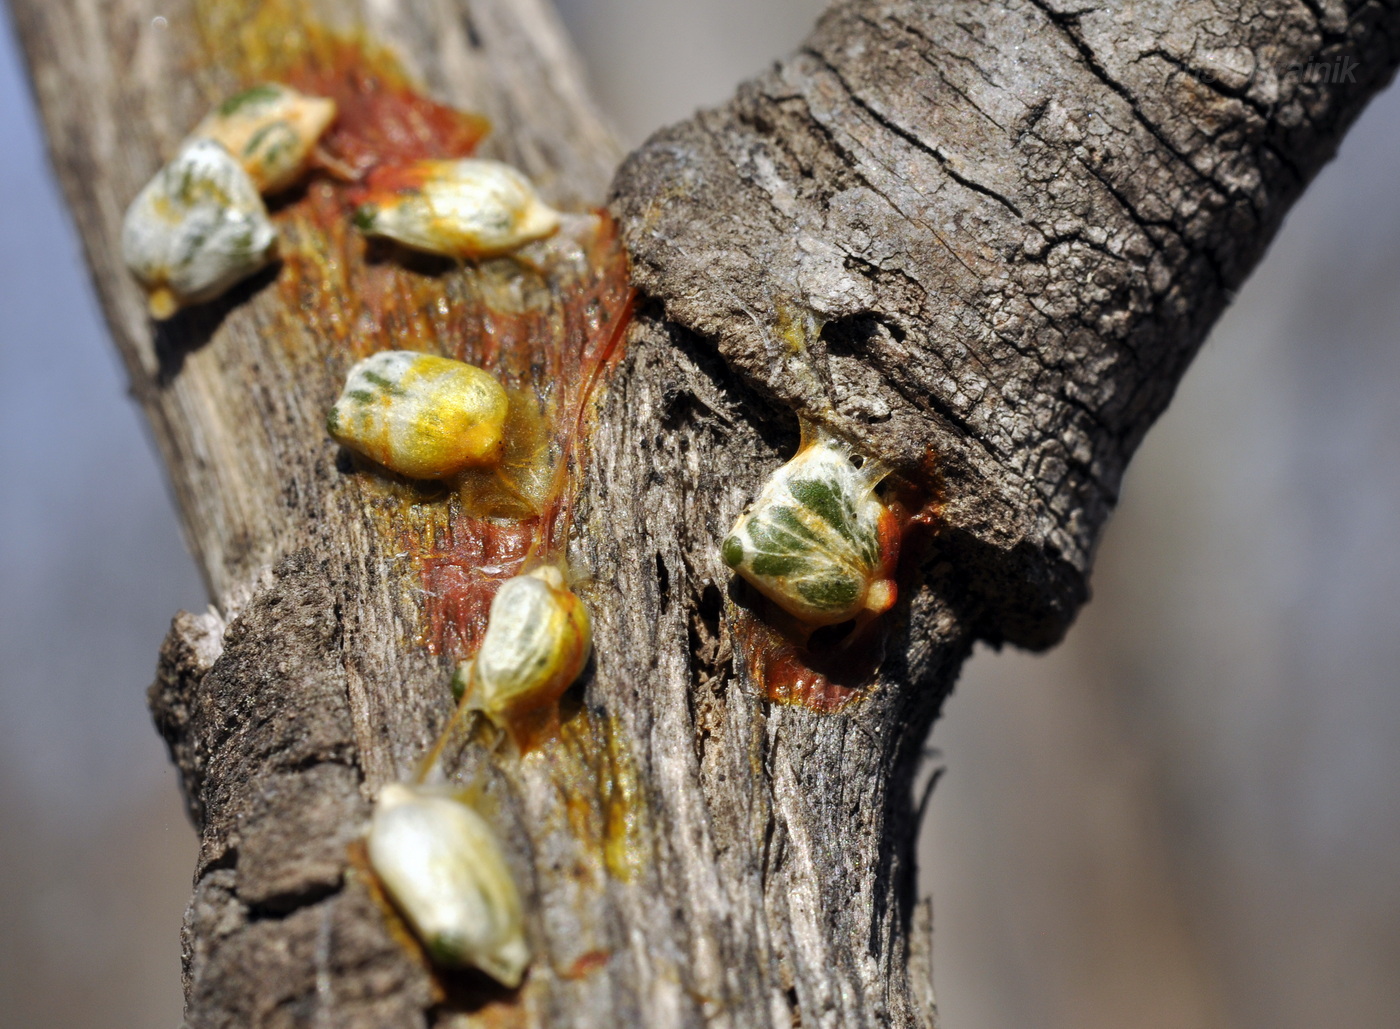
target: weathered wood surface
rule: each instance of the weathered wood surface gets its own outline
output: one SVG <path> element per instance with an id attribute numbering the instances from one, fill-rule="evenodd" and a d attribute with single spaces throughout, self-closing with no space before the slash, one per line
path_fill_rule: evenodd
<path id="1" fill-rule="evenodd" d="M 211 100 L 234 85 L 202 23 L 245 5 L 13 1 L 54 152 L 114 333 L 163 453 L 218 611 L 175 621 L 152 702 L 183 773 L 202 843 L 186 934 L 187 1022 L 202 1026 L 552 1025 L 906 1026 L 933 1022 L 926 911 L 913 897 L 914 773 L 922 740 L 974 639 L 1051 644 L 1085 597 L 1093 548 L 1128 461 L 1212 322 L 1362 105 L 1394 72 L 1400 16 L 1395 3 L 1144 2 L 1095 8 L 1036 2 L 836 3 L 803 48 L 721 107 L 661 133 L 625 162 L 612 195 L 644 296 L 624 360 L 602 396 L 570 559 L 592 573 L 598 658 L 562 740 L 520 761 L 468 751 L 456 774 L 485 783 L 485 801 L 521 874 L 538 961 L 518 997 L 458 982 L 447 996 L 393 934 L 348 854 L 377 785 L 408 773 L 448 714 L 447 662 L 417 644 L 424 614 L 371 478 L 341 472 L 321 422 L 344 368 L 276 290 L 259 287 L 153 333 L 115 245 L 123 207 Z M 795 410 L 830 421 L 939 497 L 937 530 L 907 548 L 877 678 L 835 714 L 771 700 L 755 677 L 746 593 L 733 589 L 714 544 L 796 439 Z M 532 0 L 326 6 L 319 18 L 364 23 L 438 97 L 495 119 L 494 153 L 521 164 L 560 203 L 602 197 L 614 150 L 588 106 L 553 20 Z M 809 311 L 825 326 L 797 351 L 783 332 Z M 1326 82 L 1306 67 L 1344 61 L 1351 74 Z M 434 517 L 427 502 L 399 516 L 422 528 Z"/>

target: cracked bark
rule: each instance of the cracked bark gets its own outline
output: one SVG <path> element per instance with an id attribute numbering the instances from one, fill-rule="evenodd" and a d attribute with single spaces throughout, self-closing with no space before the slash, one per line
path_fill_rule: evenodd
<path id="1" fill-rule="evenodd" d="M 423 615 L 365 487 L 338 471 L 320 422 L 340 372 L 312 331 L 277 340 L 279 296 L 265 288 L 153 334 L 115 245 L 123 206 L 227 80 L 192 27 L 199 5 L 12 0 L 54 154 L 135 393 L 149 415 L 216 607 L 204 616 L 179 615 L 163 651 L 151 705 L 182 776 L 202 845 L 184 939 L 189 1026 L 644 1025 L 921 1025 L 933 1022 L 927 908 L 914 898 L 915 775 L 921 743 L 974 640 L 1050 646 L 1085 599 L 1094 545 L 1130 458 L 1212 323 L 1258 258 L 1290 205 L 1400 58 L 1397 3 L 1149 2 L 1092 7 L 1051 2 L 835 3 L 801 49 L 717 108 L 660 133 L 624 162 L 611 191 L 643 298 L 623 363 L 603 393 L 570 560 L 608 584 L 593 600 L 598 654 L 567 741 L 525 761 L 467 755 L 522 879 L 537 960 L 520 995 L 441 986 L 392 933 L 351 855 L 375 787 L 406 774 L 447 716 L 446 663 L 413 644 Z M 731 583 L 714 544 L 796 440 L 796 413 L 826 421 L 939 497 L 937 532 L 906 549 L 877 677 L 837 714 L 771 702 L 753 676 L 751 640 L 736 631 L 749 598 Z M 602 197 L 616 153 L 588 104 L 553 21 L 535 2 L 442 1 L 414 9 L 367 3 L 320 14 L 363 22 L 440 98 L 494 117 L 490 153 L 518 163 L 564 205 Z M 620 794 L 629 797 L 628 867 L 614 865 L 567 816 L 606 820 Z M 784 343 L 782 320 L 797 311 L 823 326 L 803 351 Z M 1324 82 L 1306 69 L 1354 59 L 1354 81 Z"/>

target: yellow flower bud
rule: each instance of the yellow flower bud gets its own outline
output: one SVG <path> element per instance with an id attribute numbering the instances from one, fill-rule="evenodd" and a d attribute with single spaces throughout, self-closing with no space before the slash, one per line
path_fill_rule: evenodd
<path id="1" fill-rule="evenodd" d="M 490 465 L 499 460 L 508 405 L 506 392 L 493 376 L 479 368 L 456 360 L 410 351 L 384 351 L 360 361 L 350 370 L 344 390 L 327 416 L 327 431 L 339 442 L 402 475 L 422 479 L 445 479 L 469 467 Z"/>
<path id="2" fill-rule="evenodd" d="M 414 249 L 454 258 L 475 259 L 504 255 L 529 242 L 553 234 L 560 224 L 560 215 L 542 201 L 525 175 L 503 163 L 482 159 L 424 160 L 404 167 L 384 169 L 371 180 L 371 189 L 354 215 L 355 224 L 367 235 L 387 237 Z"/>
<path id="3" fill-rule="evenodd" d="M 367 842 L 370 866 L 435 961 L 445 966 L 475 966 L 509 987 L 519 986 L 531 957 L 524 935 L 521 901 L 511 871 L 493 830 L 475 811 L 453 798 L 403 784 L 391 784 L 382 788 L 373 814 Z"/>
<path id="4" fill-rule="evenodd" d="M 277 235 L 255 185 L 241 166 L 222 145 L 210 140 L 191 138 L 138 195 L 126 212 L 121 239 L 124 262 L 146 289 L 152 316 L 168 318 L 180 307 L 216 297 L 268 264 L 273 256 Z"/>
<path id="5" fill-rule="evenodd" d="M 316 145 L 337 115 L 336 103 L 328 98 L 308 96 L 279 83 L 262 83 L 230 97 L 197 126 L 192 135 L 219 142 L 240 162 L 260 191 L 266 195 L 290 187 L 306 170 Z"/>

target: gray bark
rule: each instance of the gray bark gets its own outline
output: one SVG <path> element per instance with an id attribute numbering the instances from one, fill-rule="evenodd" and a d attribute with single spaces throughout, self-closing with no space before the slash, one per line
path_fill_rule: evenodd
<path id="1" fill-rule="evenodd" d="M 1093 549 L 1130 458 L 1213 321 L 1267 245 L 1285 212 L 1399 59 L 1400 4 L 1147 2 L 1087 8 L 1036 0 L 942 3 L 836 2 L 802 48 L 720 107 L 660 133 L 625 161 L 611 192 L 643 297 L 623 362 L 606 386 L 585 460 L 571 563 L 592 572 L 597 657 L 563 739 L 523 759 L 468 750 L 455 773 L 478 783 L 522 880 L 536 965 L 518 995 L 434 976 L 392 933 L 353 854 L 375 788 L 409 773 L 449 714 L 448 663 L 417 644 L 424 613 L 391 531 L 428 532 L 442 514 L 429 499 L 385 516 L 381 483 L 340 470 L 321 423 L 348 360 L 274 289 L 254 289 L 153 333 L 115 244 L 124 206 L 208 104 L 234 84 L 218 40 L 197 31 L 239 5 L 13 1 L 54 153 L 117 342 L 159 443 L 216 608 L 175 619 L 151 697 L 181 773 L 202 844 L 184 940 L 190 1026 L 552 1025 L 909 1026 L 933 1023 L 928 908 L 914 898 L 915 775 L 922 741 L 974 640 L 1050 646 L 1085 599 Z M 753 601 L 720 563 L 715 543 L 796 441 L 796 413 L 825 421 L 896 467 L 900 495 L 929 502 L 934 528 L 906 539 L 898 604 L 875 636 L 878 669 L 838 711 L 774 701 L 754 671 Z M 494 153 L 520 165 L 565 205 L 601 197 L 615 152 L 585 98 L 553 21 L 531 0 L 441 2 L 413 8 L 366 2 L 354 12 L 439 98 L 494 117 Z M 784 343 L 784 324 L 810 315 L 822 329 L 801 352 Z M 466 268 L 441 280 L 448 295 L 480 274 Z"/>

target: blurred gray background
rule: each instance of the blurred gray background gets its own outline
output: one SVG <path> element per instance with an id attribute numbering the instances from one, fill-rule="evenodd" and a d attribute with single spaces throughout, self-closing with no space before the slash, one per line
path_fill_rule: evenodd
<path id="1" fill-rule="evenodd" d="M 1400 412 L 1400 201 L 1400 90 L 1378 98 L 1286 224 L 1269 256 L 1219 326 L 1134 464 L 1098 561 L 1094 599 L 1064 645 L 1047 657 L 978 653 L 930 740 L 945 770 L 922 839 L 923 888 L 935 897 L 937 988 L 945 1029 L 1390 1029 L 1400 1017 Z M 0 418 L 0 582 L 0 1028 L 174 1027 L 179 1022 L 178 933 L 195 842 L 143 701 L 169 615 L 205 603 L 139 413 L 130 402 L 45 161 L 8 23 L 0 36 L 0 379 L 9 385 Z M 605 107 L 628 144 L 708 103 L 797 43 L 822 6 L 819 0 L 560 0 Z"/>

